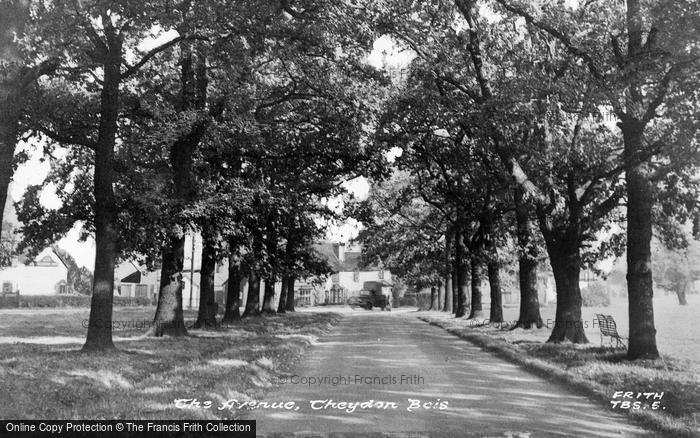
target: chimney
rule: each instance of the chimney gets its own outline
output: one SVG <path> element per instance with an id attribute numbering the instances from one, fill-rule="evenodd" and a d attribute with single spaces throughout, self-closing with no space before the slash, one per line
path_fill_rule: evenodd
<path id="1" fill-rule="evenodd" d="M 345 260 L 345 243 L 340 243 L 338 244 L 337 245 L 337 256 L 340 262 L 344 262 Z"/>

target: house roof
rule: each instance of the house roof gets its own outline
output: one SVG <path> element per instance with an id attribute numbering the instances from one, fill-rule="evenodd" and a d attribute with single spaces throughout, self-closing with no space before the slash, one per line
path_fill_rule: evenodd
<path id="1" fill-rule="evenodd" d="M 47 247 L 39 253 L 36 257 L 32 258 L 29 257 L 29 251 L 25 249 L 24 251 L 16 256 L 18 263 L 21 264 L 28 265 L 33 263 L 35 264 L 39 262 L 48 255 L 52 255 L 56 259 L 58 263 L 62 264 L 66 269 L 70 269 L 68 265 L 62 256 L 56 251 L 51 247 Z M 49 254 L 45 254 L 48 249 Z M 44 254 L 44 256 L 41 255 Z"/>
<path id="2" fill-rule="evenodd" d="M 356 270 L 363 271 L 376 271 L 381 269 L 373 265 L 360 268 L 361 255 L 361 251 L 344 251 L 344 259 L 342 262 L 338 257 L 338 253 L 337 244 L 329 241 L 321 241 L 314 245 L 314 247 L 321 255 L 325 257 L 335 272 L 351 272 Z"/>

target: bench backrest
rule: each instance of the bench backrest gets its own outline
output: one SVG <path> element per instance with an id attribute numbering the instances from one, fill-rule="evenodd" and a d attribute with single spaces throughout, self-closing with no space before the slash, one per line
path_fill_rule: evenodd
<path id="1" fill-rule="evenodd" d="M 612 316 L 610 315 L 596 314 L 599 324 L 601 332 L 605 335 L 618 337 L 619 335 L 617 331 L 616 323 Z"/>

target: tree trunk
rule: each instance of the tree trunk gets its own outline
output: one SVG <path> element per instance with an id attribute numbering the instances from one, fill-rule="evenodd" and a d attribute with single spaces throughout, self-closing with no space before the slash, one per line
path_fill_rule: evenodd
<path id="1" fill-rule="evenodd" d="M 12 179 L 13 171 L 13 158 L 16 147 L 19 121 L 21 106 L 20 100 L 15 89 L 13 78 L 8 78 L 7 81 L 0 81 L 0 233 L 2 233 L 3 217 L 8 195 L 9 186 Z"/>
<path id="2" fill-rule="evenodd" d="M 182 275 L 184 260 L 184 235 L 182 231 L 182 224 L 173 224 L 162 251 L 163 257 L 163 268 L 161 274 L 161 285 L 152 334 L 157 335 L 183 336 L 187 334 L 182 305 Z M 188 132 L 184 133 L 174 141 L 170 148 L 169 159 L 172 169 L 172 176 L 174 188 L 173 199 L 182 204 L 190 203 L 196 196 L 196 190 L 193 167 L 193 159 L 194 153 L 207 127 L 206 119 L 195 123 Z M 196 108 L 203 108 L 206 97 L 206 72 L 199 68 L 199 75 L 195 75 L 191 42 L 185 41 L 180 44 L 181 52 L 180 59 L 181 79 L 178 109 L 184 111 Z M 204 58 L 200 56 L 199 65 L 204 64 Z"/>
<path id="3" fill-rule="evenodd" d="M 431 300 L 429 308 L 426 310 L 437 310 L 438 308 L 438 298 L 437 293 L 438 295 L 437 289 L 434 285 L 432 288 L 431 286 Z"/>
<path id="4" fill-rule="evenodd" d="M 456 264 L 453 262 L 453 268 L 451 274 L 452 296 L 452 313 L 456 315 L 458 308 L 458 284 Z"/>
<path id="5" fill-rule="evenodd" d="M 498 323 L 503 322 L 502 295 L 500 276 L 500 263 L 496 260 L 491 260 L 488 264 L 488 274 L 490 289 L 490 296 L 491 300 L 490 309 L 490 315 L 489 320 L 493 323 L 497 322 Z"/>
<path id="6" fill-rule="evenodd" d="M 283 277 L 281 281 L 281 289 L 279 303 L 278 301 L 277 313 L 285 313 L 286 311 L 287 289 L 288 285 L 287 281 L 287 277 Z"/>
<path id="7" fill-rule="evenodd" d="M 453 271 L 451 263 L 452 243 L 452 237 L 451 232 L 449 229 L 446 234 L 445 253 L 445 272 L 444 276 L 445 292 L 445 297 L 444 306 L 441 310 L 448 312 L 453 312 L 453 297 L 452 274 Z"/>
<path id="8" fill-rule="evenodd" d="M 266 241 L 266 248 L 271 268 L 271 272 L 265 280 L 264 294 L 262 310 L 262 314 L 274 314 L 275 310 L 273 303 L 275 292 L 275 284 L 277 280 L 278 260 L 278 239 L 277 228 L 275 223 L 276 217 L 276 213 L 272 212 L 268 215 L 266 227 L 267 232 Z"/>
<path id="9" fill-rule="evenodd" d="M 515 200 L 515 209 L 517 225 L 517 234 L 519 249 L 519 277 L 520 305 L 518 321 L 513 328 L 529 329 L 534 325 L 540 329 L 543 325 L 540 313 L 540 308 L 537 287 L 537 274 L 539 253 L 538 246 L 534 239 L 534 228 L 530 215 L 529 206 L 524 199 L 524 192 L 522 188 L 516 187 L 514 196 Z"/>
<path id="10" fill-rule="evenodd" d="M 581 315 L 582 298 L 579 284 L 580 276 L 580 255 L 578 246 L 574 243 L 563 242 L 558 245 L 548 242 L 550 261 L 555 278 L 557 299 L 554 328 L 547 342 L 557 343 L 567 341 L 574 343 L 588 343 Z"/>
<path id="11" fill-rule="evenodd" d="M 640 160 L 639 155 L 645 149 L 644 132 L 646 122 L 644 117 L 646 112 L 653 109 L 647 106 L 642 91 L 641 77 L 632 76 L 627 91 L 629 96 L 626 106 L 626 114 L 622 115 L 620 124 L 623 136 L 627 195 L 627 268 L 629 327 L 628 359 L 655 359 L 659 357 L 656 341 L 653 306 L 653 288 L 651 254 L 653 187 L 650 178 L 652 172 L 647 160 Z M 645 51 L 653 49 L 651 45 L 646 49 L 643 42 L 644 24 L 642 2 L 638 0 L 627 0 L 627 11 L 628 51 L 627 58 L 636 63 L 643 56 Z"/>
<path id="12" fill-rule="evenodd" d="M 0 16 L 3 16 L 3 28 L 0 37 L 0 89 L 0 237 L 2 233 L 2 228 L 4 217 L 4 210 L 7 202 L 9 186 L 13 175 L 13 160 L 16 147 L 20 119 L 27 88 L 34 83 L 36 79 L 55 70 L 58 63 L 54 60 L 46 60 L 39 65 L 31 68 L 24 66 L 20 46 L 16 41 L 24 34 L 26 24 L 30 18 L 30 3 L 25 1 L 13 1 L 11 2 L 0 2 Z"/>
<path id="13" fill-rule="evenodd" d="M 239 262 L 233 255 L 229 255 L 228 266 L 227 296 L 224 314 L 222 320 L 222 324 L 231 323 L 239 321 L 241 319 L 239 307 L 240 307 L 240 294 L 242 278 L 241 270 Z"/>
<path id="14" fill-rule="evenodd" d="M 275 286 L 276 280 L 274 276 L 269 276 L 271 277 L 266 278 L 264 284 L 264 294 L 262 312 L 264 314 L 276 314 L 273 304 L 275 293 Z"/>
<path id="15" fill-rule="evenodd" d="M 679 305 L 685 305 L 689 304 L 687 302 L 686 293 L 688 285 L 688 281 L 683 281 L 677 287 L 675 292 L 676 292 L 679 303 Z"/>
<path id="16" fill-rule="evenodd" d="M 292 275 L 287 278 L 287 290 L 286 307 L 286 311 L 291 312 L 295 312 L 295 293 L 294 291 L 295 279 Z"/>
<path id="17" fill-rule="evenodd" d="M 204 236 L 201 256 L 200 279 L 200 290 L 198 316 L 196 321 L 193 327 L 209 329 L 216 327 L 216 317 L 218 309 L 218 305 L 215 299 L 215 292 L 214 288 L 216 264 L 216 251 L 213 243 L 208 236 Z"/>
<path id="18" fill-rule="evenodd" d="M 250 316 L 259 316 L 260 314 L 259 303 L 260 305 L 260 277 L 258 277 L 252 268 L 249 276 L 247 297 L 246 304 L 243 316 L 244 318 Z"/>
<path id="19" fill-rule="evenodd" d="M 654 359 L 659 357 L 656 341 L 656 331 L 654 323 L 653 300 L 653 286 L 651 264 L 652 208 L 652 185 L 649 179 L 650 170 L 647 164 L 641 164 L 627 170 L 627 259 L 628 271 L 627 275 L 629 308 L 629 339 L 628 358 L 632 360 L 637 359 Z M 641 146 L 641 131 L 638 135 L 632 135 L 623 131 L 625 135 L 625 146 L 627 150 L 627 142 L 638 142 Z"/>
<path id="20" fill-rule="evenodd" d="M 482 294 L 483 264 L 478 254 L 471 259 L 471 310 L 468 319 L 479 319 L 483 318 Z"/>
<path id="21" fill-rule="evenodd" d="M 467 292 L 467 270 L 464 252 L 464 245 L 463 236 L 460 230 L 458 230 L 455 235 L 456 254 L 455 255 L 455 267 L 457 279 L 457 307 L 455 315 L 458 318 L 465 316 L 467 312 L 468 301 Z"/>
<path id="22" fill-rule="evenodd" d="M 438 295 L 437 300 L 438 298 L 437 306 L 435 310 L 440 311 L 444 310 L 445 303 L 446 289 L 444 281 L 439 283 L 438 291 Z"/>
<path id="23" fill-rule="evenodd" d="M 169 242 L 164 247 L 162 251 L 162 262 L 159 293 L 159 297 L 153 327 L 148 333 L 158 337 L 165 335 L 174 336 L 187 336 L 187 329 L 185 325 L 182 300 L 183 288 L 183 280 L 182 275 L 184 260 L 185 237 L 183 235 L 179 237 L 175 236 L 169 238 Z"/>
<path id="24" fill-rule="evenodd" d="M 109 49 L 105 55 L 105 59 L 103 63 L 104 77 L 100 100 L 100 118 L 97 142 L 94 157 L 94 188 L 95 208 L 94 213 L 96 250 L 95 260 L 93 290 L 87 338 L 82 350 L 89 351 L 99 351 L 115 349 L 112 338 L 112 320 L 115 260 L 118 254 L 117 243 L 118 235 L 117 228 L 117 210 L 113 187 L 114 175 L 114 149 L 118 125 L 119 103 L 119 90 L 121 78 L 122 46 L 121 36 L 106 31 Z"/>

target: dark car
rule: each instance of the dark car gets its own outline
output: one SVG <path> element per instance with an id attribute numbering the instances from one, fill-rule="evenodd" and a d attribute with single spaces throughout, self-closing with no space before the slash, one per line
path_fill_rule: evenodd
<path id="1" fill-rule="evenodd" d="M 361 291 L 360 296 L 350 297 L 347 301 L 347 303 L 351 308 L 360 307 L 370 311 L 374 307 L 382 308 L 382 310 L 389 310 L 389 301 L 386 296 L 377 293 L 373 291 Z"/>

